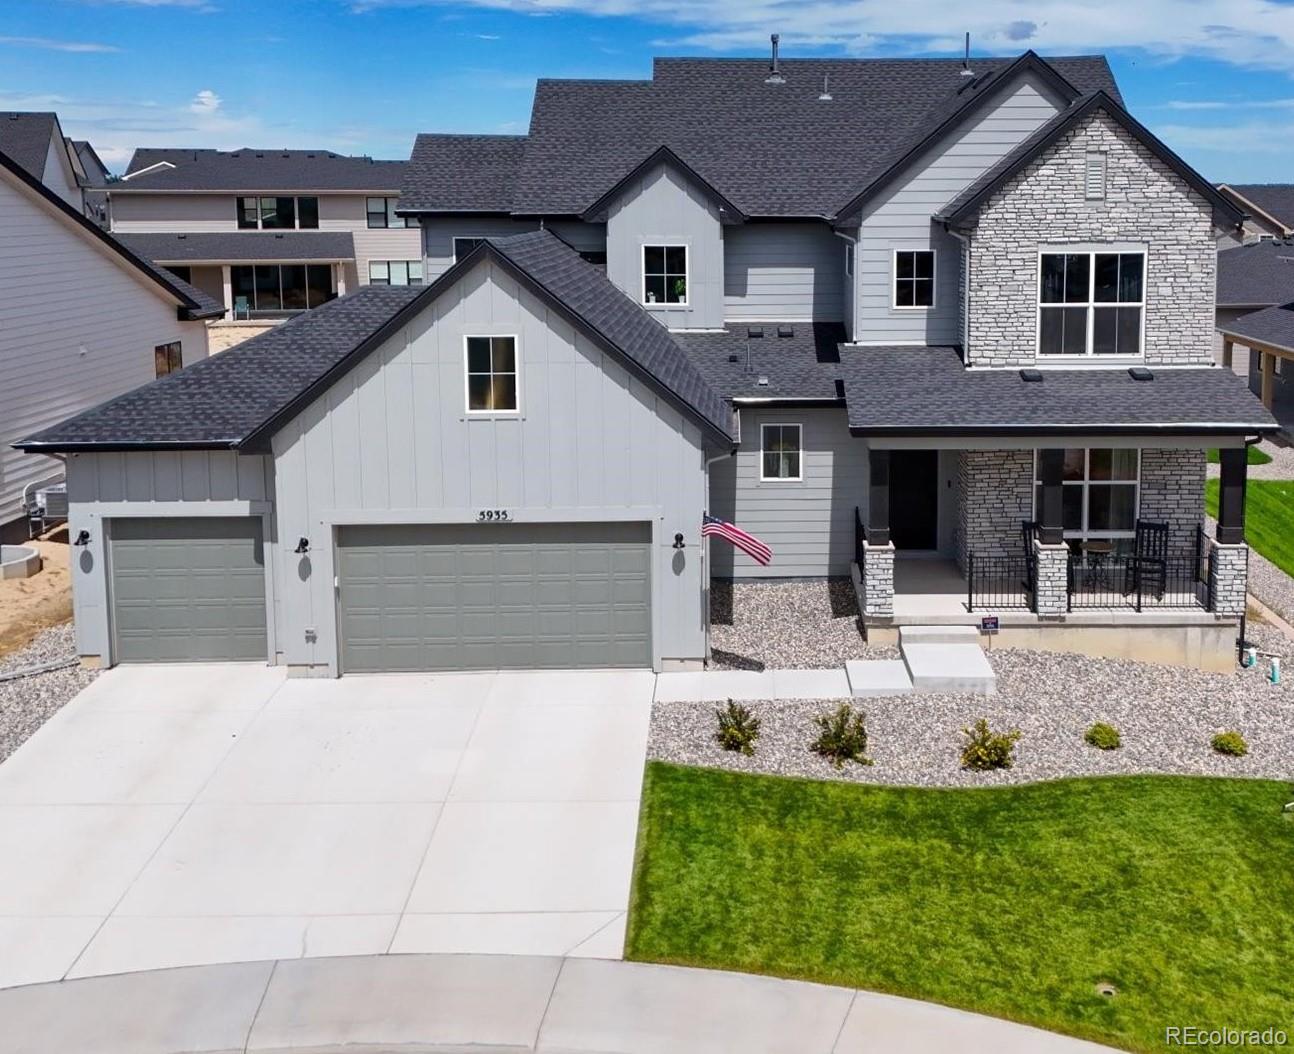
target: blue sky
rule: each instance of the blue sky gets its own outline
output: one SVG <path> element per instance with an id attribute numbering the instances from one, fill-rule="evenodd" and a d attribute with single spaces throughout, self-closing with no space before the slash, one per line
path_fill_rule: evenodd
<path id="1" fill-rule="evenodd" d="M 918 5 L 876 0 L 556 0 L 273 0 L 0 0 L 0 109 L 57 109 L 68 134 L 91 139 L 112 168 L 121 168 L 133 146 L 310 146 L 404 158 L 417 131 L 525 131 L 535 77 L 647 77 L 653 54 L 764 55 L 769 31 L 780 31 L 786 56 L 960 54 L 962 32 L 971 31 L 973 54 L 1017 54 L 1029 46 L 1044 54 L 1105 52 L 1134 114 L 1212 179 L 1242 182 L 1294 182 L 1294 0 L 1124 0 L 1114 3 L 1073 0 L 923 0 Z"/>

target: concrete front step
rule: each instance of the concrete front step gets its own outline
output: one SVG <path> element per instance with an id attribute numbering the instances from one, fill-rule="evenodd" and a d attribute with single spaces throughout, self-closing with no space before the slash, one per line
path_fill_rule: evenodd
<path id="1" fill-rule="evenodd" d="M 902 660 L 850 660 L 844 665 L 853 697 L 858 698 L 886 696 L 910 693 L 914 688 L 906 666 Z"/>
<path id="2" fill-rule="evenodd" d="M 983 651 L 977 644 L 951 643 L 907 643 L 902 646 L 903 659 L 912 682 L 913 691 L 931 693 L 965 693 L 989 695 L 996 692 L 996 676 Z"/>
<path id="3" fill-rule="evenodd" d="M 979 645 L 980 640 L 978 627 L 974 625 L 904 625 L 899 628 L 900 646 L 911 644 L 968 644 Z"/>

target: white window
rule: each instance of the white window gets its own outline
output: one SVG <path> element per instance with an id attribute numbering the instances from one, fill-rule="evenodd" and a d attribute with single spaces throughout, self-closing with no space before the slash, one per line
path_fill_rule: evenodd
<path id="1" fill-rule="evenodd" d="M 519 410 L 516 341 L 515 336 L 466 336 L 465 342 L 467 413 L 515 413 Z"/>
<path id="2" fill-rule="evenodd" d="M 1085 188 L 1085 197 L 1090 200 L 1104 199 L 1106 195 L 1106 156 L 1104 152 L 1091 151 L 1086 154 L 1084 174 Z"/>
<path id="3" fill-rule="evenodd" d="M 935 304 L 935 252 L 931 250 L 895 250 L 893 262 L 893 307 L 898 309 L 929 308 Z"/>
<path id="4" fill-rule="evenodd" d="M 405 217 L 396 214 L 395 210 L 398 199 L 394 198 L 371 197 L 366 199 L 367 225 L 370 229 L 391 228 L 403 228 L 407 226 Z"/>
<path id="5" fill-rule="evenodd" d="M 801 424 L 761 424 L 761 481 L 802 481 L 802 465 Z"/>
<path id="6" fill-rule="evenodd" d="M 268 197 L 236 197 L 237 225 L 239 229 L 318 229 L 318 197 Z"/>
<path id="7" fill-rule="evenodd" d="M 386 261 L 370 260 L 369 265 L 369 284 L 412 285 L 421 285 L 423 281 L 423 265 L 421 260 L 409 261 Z"/>
<path id="8" fill-rule="evenodd" d="M 1134 538 L 1139 499 L 1139 449 L 1065 449 L 1064 454 L 1062 484 L 1062 521 L 1065 537 L 1073 540 Z M 1035 520 L 1041 508 L 1041 482 L 1035 453 Z"/>
<path id="9" fill-rule="evenodd" d="M 688 304 L 687 249 L 686 245 L 643 245 L 643 304 Z"/>
<path id="10" fill-rule="evenodd" d="M 1145 251 L 1040 251 L 1038 356 L 1139 356 L 1142 352 L 1145 273 Z"/>
<path id="11" fill-rule="evenodd" d="M 484 238 L 472 236 L 473 237 L 453 237 L 453 252 L 454 262 L 456 263 L 462 260 L 484 240 Z"/>

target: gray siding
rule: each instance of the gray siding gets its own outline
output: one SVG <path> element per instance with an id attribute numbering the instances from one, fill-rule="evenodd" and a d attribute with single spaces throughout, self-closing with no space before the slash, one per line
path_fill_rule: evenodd
<path id="1" fill-rule="evenodd" d="M 843 317 L 842 290 L 846 242 L 834 235 L 826 223 L 754 223 L 726 229 L 724 239 L 724 299 L 726 320 L 799 321 L 840 321 Z"/>
<path id="2" fill-rule="evenodd" d="M 705 457 L 700 430 L 490 263 L 482 262 L 439 300 L 302 413 L 274 440 L 280 537 L 311 537 L 313 551 L 304 571 L 292 555 L 282 578 L 283 644 L 287 663 L 335 668 L 336 652 L 331 534 L 339 523 L 474 522 L 480 509 L 507 509 L 512 520 L 629 520 L 652 523 L 655 535 L 652 609 L 657 657 L 698 659 L 704 655 L 701 552 L 696 542 L 705 501 Z M 464 412 L 464 335 L 469 333 L 517 335 L 521 415 L 468 418 Z M 676 531 L 694 544 L 681 551 L 670 548 Z M 307 641 L 306 628 L 314 629 L 318 641 Z"/>
<path id="3" fill-rule="evenodd" d="M 993 108 L 935 145 L 915 163 L 908 176 L 864 211 L 860 228 L 858 299 L 854 341 L 873 344 L 938 344 L 959 342 L 958 293 L 961 260 L 959 242 L 931 223 L 931 216 L 1034 130 L 1058 112 L 1059 101 L 1031 74 Z M 896 309 L 892 306 L 893 252 L 899 249 L 932 249 L 936 251 L 936 300 L 932 309 Z"/>
<path id="4" fill-rule="evenodd" d="M 426 279 L 429 283 L 453 265 L 453 240 L 457 237 L 504 237 L 539 229 L 540 223 L 533 220 L 516 220 L 505 217 L 438 216 L 422 219 L 422 240 Z M 606 225 L 575 221 L 546 222 L 546 227 L 580 251 L 606 251 Z"/>
<path id="5" fill-rule="evenodd" d="M 688 303 L 684 305 L 643 305 L 670 329 L 721 329 L 724 318 L 724 233 L 716 207 L 698 190 L 665 165 L 659 165 L 626 191 L 609 211 L 607 226 L 608 277 L 637 302 L 643 301 L 643 245 L 648 244 L 686 245 L 688 250 Z"/>
<path id="6" fill-rule="evenodd" d="M 866 505 L 867 459 L 865 443 L 849 434 L 845 410 L 840 408 L 741 410 L 742 442 L 735 457 L 716 462 L 711 468 L 710 512 L 741 526 L 774 549 L 773 563 L 765 569 L 725 542 L 711 541 L 711 574 L 717 577 L 810 577 L 848 574 L 852 559 L 855 507 Z M 802 481 L 760 482 L 760 424 L 785 423 L 802 425 Z"/>

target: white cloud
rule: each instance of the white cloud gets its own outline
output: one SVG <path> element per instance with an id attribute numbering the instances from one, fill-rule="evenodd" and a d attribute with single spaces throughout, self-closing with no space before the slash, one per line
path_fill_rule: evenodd
<path id="1" fill-rule="evenodd" d="M 94 42 L 71 41 L 40 37 L 22 36 L 8 36 L 0 35 L 0 45 L 23 47 L 74 53 L 108 53 L 121 51 L 117 46 Z"/>
<path id="2" fill-rule="evenodd" d="M 219 109 L 223 100 L 215 92 L 209 89 L 204 89 L 197 92 L 188 107 L 191 112 L 205 116 L 214 115 Z"/>

